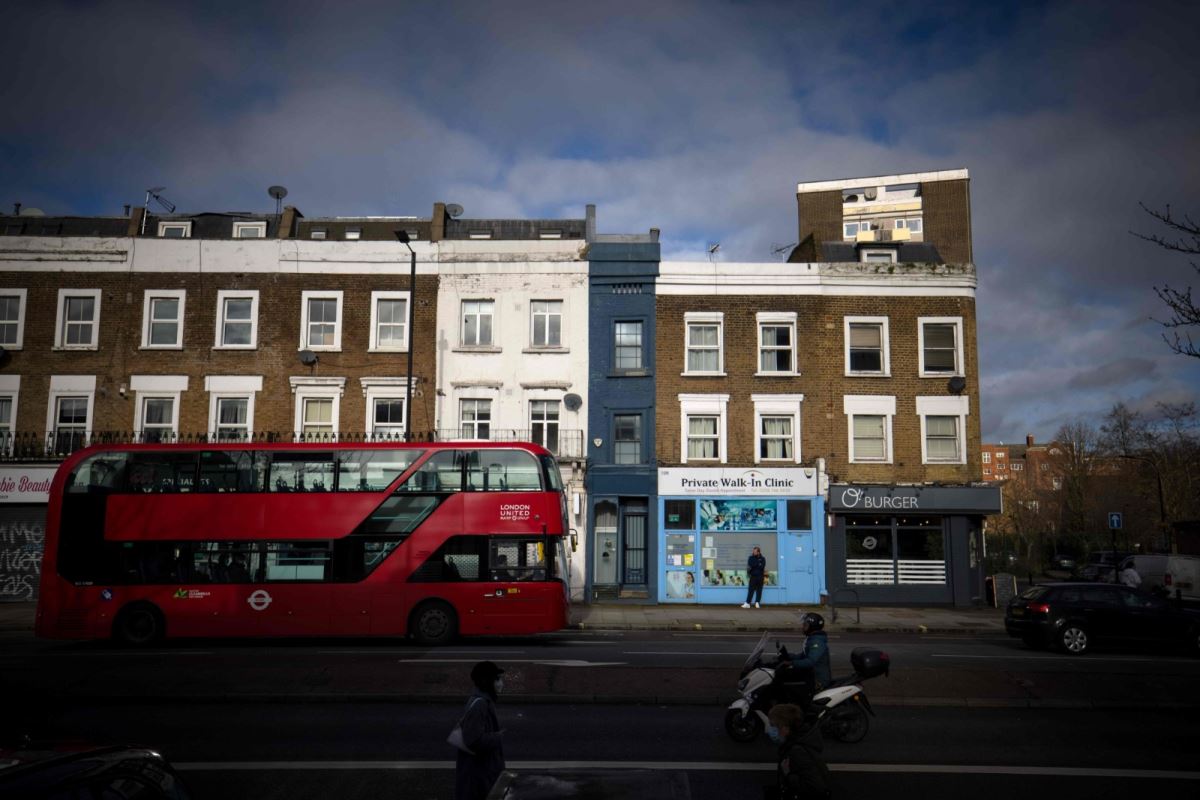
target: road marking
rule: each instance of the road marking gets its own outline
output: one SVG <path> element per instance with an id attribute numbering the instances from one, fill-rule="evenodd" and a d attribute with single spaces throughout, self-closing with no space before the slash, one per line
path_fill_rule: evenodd
<path id="1" fill-rule="evenodd" d="M 73 653 L 60 653 L 52 655 L 67 657 L 121 657 L 170 656 L 177 656 L 214 655 L 214 651 L 173 651 L 141 651 L 119 652 Z"/>
<path id="2" fill-rule="evenodd" d="M 736 656 L 744 659 L 745 655 L 744 651 L 719 652 L 705 651 L 623 651 L 622 655 L 683 655 Z"/>
<path id="3" fill-rule="evenodd" d="M 999 775 L 1088 778 L 1158 779 L 1200 781 L 1200 771 L 1118 769 L 1063 767 L 972 765 L 837 763 L 828 765 L 830 770 L 838 772 Z M 277 770 L 297 771 L 390 770 L 453 770 L 457 762 L 441 760 L 423 761 L 237 761 L 175 762 L 174 767 L 180 771 L 254 771 Z M 578 761 L 508 761 L 507 768 L 514 771 L 531 770 L 580 770 L 601 769 L 624 770 L 720 771 L 773 772 L 777 769 L 776 763 L 735 762 Z"/>
<path id="4" fill-rule="evenodd" d="M 559 660 L 549 659 L 515 659 L 503 658 L 497 660 L 506 663 L 524 663 L 548 665 L 552 666 L 579 667 L 610 666 L 626 665 L 627 662 L 592 662 L 581 660 L 563 659 Z M 440 663 L 473 663 L 477 659 L 399 659 L 397 663 L 419 663 L 423 664 Z"/>

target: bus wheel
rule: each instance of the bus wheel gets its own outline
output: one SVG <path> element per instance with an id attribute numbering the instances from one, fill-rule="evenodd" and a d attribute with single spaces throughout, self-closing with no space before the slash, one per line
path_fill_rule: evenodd
<path id="1" fill-rule="evenodd" d="M 414 611 L 410 619 L 410 632 L 414 639 L 421 645 L 442 645 L 451 642 L 456 634 L 457 624 L 455 612 L 449 605 L 441 601 L 431 601 L 422 604 Z"/>
<path id="2" fill-rule="evenodd" d="M 149 603 L 135 603 L 124 608 L 118 615 L 114 623 L 113 635 L 121 643 L 132 646 L 143 646 L 159 640 L 164 635 L 165 623 L 162 615 L 157 607 Z"/>

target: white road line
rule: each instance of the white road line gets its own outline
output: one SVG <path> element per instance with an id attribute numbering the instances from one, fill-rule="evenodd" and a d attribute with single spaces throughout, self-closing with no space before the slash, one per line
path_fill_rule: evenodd
<path id="1" fill-rule="evenodd" d="M 1195 663 L 1182 660 L 1156 659 L 1150 658 L 1110 657 L 1091 656 L 1081 657 L 1066 655 L 1061 656 L 1047 655 L 979 655 L 957 654 L 945 654 L 933 653 L 929 657 L 936 658 L 986 659 L 995 660 L 1045 660 L 1066 661 L 1082 664 L 1103 661 L 1109 661 L 1121 663 L 1130 662 L 1147 662 L 1167 664 L 1182 663 Z"/>
<path id="2" fill-rule="evenodd" d="M 742 651 L 726 652 L 698 651 L 623 651 L 622 655 L 698 655 L 721 656 L 736 656 L 744 659 L 746 654 Z"/>
<path id="3" fill-rule="evenodd" d="M 394 649 L 389 650 L 318 650 L 316 654 L 329 655 L 338 655 L 349 654 L 353 655 L 374 654 L 392 656 L 405 651 Z M 488 649 L 470 650 L 439 650 L 435 651 L 440 654 L 466 654 L 481 655 L 502 653 L 507 654 L 526 654 L 526 650 L 492 650 Z"/>
<path id="4" fill-rule="evenodd" d="M 214 655 L 214 651 L 132 651 L 128 652 L 108 652 L 86 653 L 60 653 L 51 655 L 59 657 L 81 657 L 85 658 L 96 657 L 135 657 L 158 656 L 181 656 Z"/>
<path id="5" fill-rule="evenodd" d="M 890 764 L 846 763 L 829 765 L 830 770 L 838 772 L 1000 775 L 1089 778 L 1158 779 L 1200 781 L 1200 772 L 1194 771 L 981 765 Z M 278 770 L 299 771 L 392 770 L 452 770 L 457 765 L 452 761 L 249 761 L 178 762 L 173 765 L 180 771 L 255 771 Z M 736 771 L 774 772 L 776 763 L 735 762 L 579 761 L 508 761 L 507 768 L 514 771 L 531 770 L 578 770 L 601 769 L 623 770 Z"/>
<path id="6" fill-rule="evenodd" d="M 521 659 L 501 658 L 496 660 L 506 664 L 520 663 L 539 664 L 555 666 L 575 667 L 612 666 L 625 665 L 627 662 L 591 662 L 582 660 L 566 659 Z M 397 663 L 419 663 L 423 664 L 442 663 L 474 663 L 477 659 L 399 659 Z"/>

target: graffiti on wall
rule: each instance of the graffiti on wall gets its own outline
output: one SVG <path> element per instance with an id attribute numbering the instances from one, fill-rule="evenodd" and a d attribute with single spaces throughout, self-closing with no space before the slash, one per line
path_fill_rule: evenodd
<path id="1" fill-rule="evenodd" d="M 43 519 L 26 515 L 18 517 L 2 515 L 0 519 L 0 602 L 33 601 L 37 599 L 37 591 L 42 561 L 45 532 Z"/>

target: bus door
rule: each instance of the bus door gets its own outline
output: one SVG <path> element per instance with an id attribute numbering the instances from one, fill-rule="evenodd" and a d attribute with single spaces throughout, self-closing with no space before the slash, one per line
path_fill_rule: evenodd
<path id="1" fill-rule="evenodd" d="M 488 546 L 488 562 L 491 593 L 484 594 L 482 606 L 490 630 L 501 633 L 540 629 L 539 621 L 546 616 L 549 589 L 561 591 L 560 585 L 547 583 L 549 577 L 550 539 L 544 536 L 498 536 L 490 538 Z"/>
<path id="2" fill-rule="evenodd" d="M 331 631 L 331 549 L 328 541 L 304 540 L 289 542 L 266 542 L 262 555 L 262 562 L 250 585 L 247 603 L 258 617 L 261 636 L 309 636 L 328 635 Z"/>
<path id="3" fill-rule="evenodd" d="M 167 617 L 167 627 L 171 636 L 209 636 L 214 637 L 259 635 L 260 616 L 251 604 L 254 588 L 251 581 L 261 562 L 260 550 L 255 543 L 228 541 L 204 541 L 190 544 L 191 569 L 186 582 L 175 589 L 169 602 L 163 609 Z"/>

